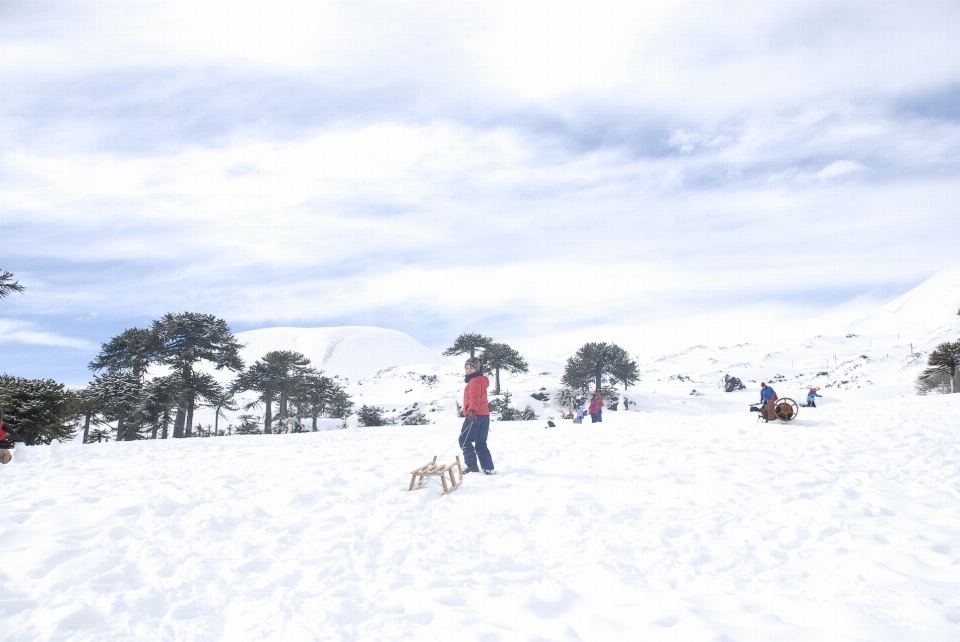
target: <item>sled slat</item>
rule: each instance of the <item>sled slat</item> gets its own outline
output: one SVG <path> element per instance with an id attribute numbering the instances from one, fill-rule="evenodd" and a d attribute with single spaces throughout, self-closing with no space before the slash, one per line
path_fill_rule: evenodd
<path id="1" fill-rule="evenodd" d="M 411 480 L 408 491 L 418 490 L 427 487 L 428 477 L 440 477 L 444 495 L 457 489 L 462 483 L 463 475 L 459 454 L 452 463 L 445 465 L 437 463 L 436 455 L 431 462 L 411 471 Z M 459 473 L 459 480 L 455 477 L 454 470 Z"/>

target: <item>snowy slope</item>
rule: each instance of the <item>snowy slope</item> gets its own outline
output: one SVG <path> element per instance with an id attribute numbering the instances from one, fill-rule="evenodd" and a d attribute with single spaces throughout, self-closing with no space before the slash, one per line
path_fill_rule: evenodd
<path id="1" fill-rule="evenodd" d="M 603 424 L 543 430 L 543 421 L 494 425 L 490 442 L 500 476 L 468 475 L 461 490 L 442 498 L 435 488 L 407 493 L 408 472 L 453 443 L 460 422 L 301 434 L 29 448 L 17 462 L 1 469 L 4 492 L 0 498 L 0 630 L 7 641 L 156 640 L 241 642 L 247 640 L 704 640 L 891 640 L 960 640 L 960 484 L 956 471 L 960 396 L 896 399 L 873 404 L 837 403 L 803 415 L 791 424 L 756 424 L 748 413 L 683 416 L 661 413 L 610 413 Z"/>
<path id="2" fill-rule="evenodd" d="M 314 367 L 324 370 L 327 374 L 357 380 L 385 369 L 410 364 L 451 365 L 450 361 L 427 348 L 405 333 L 394 330 L 372 327 L 353 326 L 349 327 L 304 328 L 277 327 L 237 333 L 237 340 L 246 347 L 241 351 L 245 362 L 249 364 L 260 358 L 269 351 L 286 350 L 301 352 L 310 359 Z"/>

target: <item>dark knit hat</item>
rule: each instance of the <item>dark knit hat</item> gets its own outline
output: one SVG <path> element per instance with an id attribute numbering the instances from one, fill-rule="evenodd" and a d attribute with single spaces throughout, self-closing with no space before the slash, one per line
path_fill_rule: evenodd
<path id="1" fill-rule="evenodd" d="M 478 357 L 472 357 L 467 359 L 464 366 L 468 365 L 472 366 L 476 372 L 481 373 L 483 372 L 483 368 L 482 363 Z"/>

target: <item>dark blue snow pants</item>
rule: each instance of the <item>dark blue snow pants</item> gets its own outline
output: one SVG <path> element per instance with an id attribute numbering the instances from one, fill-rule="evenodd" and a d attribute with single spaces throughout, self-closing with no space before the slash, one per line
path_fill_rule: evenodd
<path id="1" fill-rule="evenodd" d="M 493 470 L 494 466 L 491 454 L 487 446 L 487 440 L 490 424 L 490 416 L 478 416 L 471 426 L 469 419 L 465 419 L 459 440 L 463 453 L 465 466 L 469 468 L 476 468 L 479 459 L 480 468 L 484 470 Z"/>

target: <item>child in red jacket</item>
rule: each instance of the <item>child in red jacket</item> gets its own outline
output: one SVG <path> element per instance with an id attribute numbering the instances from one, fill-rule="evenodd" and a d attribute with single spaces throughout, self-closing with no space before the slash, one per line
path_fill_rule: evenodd
<path id="1" fill-rule="evenodd" d="M 481 468 L 485 474 L 495 474 L 492 457 L 486 443 L 490 424 L 490 413 L 486 392 L 489 385 L 489 379 L 483 375 L 482 364 L 478 358 L 472 357 L 465 362 L 465 387 L 463 399 L 463 414 L 465 418 L 459 440 L 463 453 L 465 466 L 464 473 L 479 472 Z"/>
<path id="2" fill-rule="evenodd" d="M 13 447 L 14 442 L 22 442 L 23 440 L 13 429 L 10 425 L 0 421 L 0 463 L 5 464 L 9 463 L 13 457 L 8 449 Z"/>

